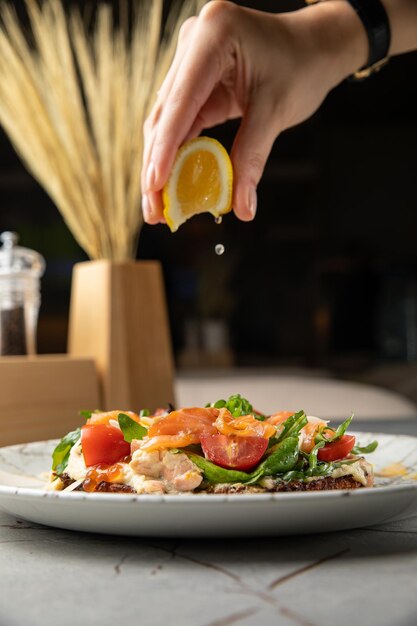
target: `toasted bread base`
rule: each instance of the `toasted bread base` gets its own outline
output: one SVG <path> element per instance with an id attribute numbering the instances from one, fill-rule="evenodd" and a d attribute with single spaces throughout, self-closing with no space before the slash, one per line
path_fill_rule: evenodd
<path id="1" fill-rule="evenodd" d="M 209 485 L 206 488 L 193 493 L 200 494 L 242 494 L 265 493 L 318 491 L 335 490 L 346 490 L 362 488 L 365 487 L 351 476 L 346 476 L 335 478 L 330 477 L 320 478 L 308 482 L 300 481 L 290 481 L 288 482 L 278 481 L 273 485 L 267 487 L 247 485 L 241 483 L 231 484 L 215 484 Z M 135 490 L 128 485 L 116 483 L 109 483 L 101 481 L 94 492 L 136 494 Z M 74 482 L 68 475 L 64 474 L 61 477 L 64 489 L 69 486 Z M 74 491 L 83 491 L 83 485 L 81 484 Z M 366 486 L 373 486 L 371 483 Z"/>
<path id="2" fill-rule="evenodd" d="M 344 476 L 337 478 L 327 477 L 314 480 L 308 482 L 300 481 L 278 482 L 271 487 L 251 486 L 245 485 L 241 483 L 228 485 L 228 484 L 211 485 L 199 493 L 224 494 L 235 494 L 268 493 L 311 491 L 342 490 L 362 488 L 364 485 L 357 481 L 351 476 Z"/>

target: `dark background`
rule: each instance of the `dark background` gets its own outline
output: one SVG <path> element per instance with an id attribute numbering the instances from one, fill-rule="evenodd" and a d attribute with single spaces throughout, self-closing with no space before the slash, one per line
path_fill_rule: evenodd
<path id="1" fill-rule="evenodd" d="M 417 204 L 415 198 L 417 175 L 417 53 L 394 58 L 379 74 L 362 83 L 345 82 L 332 92 L 313 119 L 284 133 L 275 144 L 259 188 L 258 213 L 254 223 L 241 223 L 231 214 L 218 226 L 207 215 L 194 218 L 173 236 L 165 226 L 144 227 L 139 240 L 138 257 L 160 259 L 164 270 L 175 357 L 180 366 L 232 365 L 313 368 L 356 379 L 381 381 L 390 386 L 406 385 L 408 394 L 413 396 L 417 381 L 414 364 L 417 360 Z M 42 302 L 38 344 L 40 352 L 65 352 L 71 273 L 72 264 L 85 258 L 47 196 L 21 165 L 6 137 L 0 131 L 0 229 L 18 231 L 22 245 L 36 249 L 46 257 L 47 269 L 42 285 Z M 201 338 L 207 320 L 220 320 L 223 351 L 209 355 Z M 231 123 L 209 132 L 230 148 L 238 124 Z M 299 2 L 240 2 L 266 11 L 298 7 Z M 213 248 L 218 243 L 224 244 L 226 252 L 218 257 Z"/>

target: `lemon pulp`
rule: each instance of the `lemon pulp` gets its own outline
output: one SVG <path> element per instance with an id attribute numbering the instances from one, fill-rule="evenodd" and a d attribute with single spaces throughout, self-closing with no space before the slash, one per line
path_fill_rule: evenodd
<path id="1" fill-rule="evenodd" d="M 182 212 L 187 216 L 191 216 L 198 213 L 209 211 L 218 204 L 221 192 L 220 185 L 220 175 L 217 161 L 215 157 L 211 152 L 202 150 L 190 154 L 184 161 L 181 173 L 178 180 L 177 189 L 177 197 L 182 207 Z"/>
<path id="2" fill-rule="evenodd" d="M 224 147 L 216 140 L 206 137 L 199 137 L 186 143 L 179 149 L 168 181 L 163 190 L 164 217 L 172 232 L 176 231 L 180 225 L 193 216 L 205 212 L 210 212 L 216 219 L 231 210 L 233 179 L 233 171 L 231 161 Z"/>

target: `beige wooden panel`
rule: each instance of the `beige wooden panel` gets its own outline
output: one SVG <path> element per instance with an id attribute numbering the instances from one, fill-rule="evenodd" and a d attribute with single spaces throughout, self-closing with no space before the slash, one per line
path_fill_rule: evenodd
<path id="1" fill-rule="evenodd" d="M 67 357 L 67 355 L 42 355 L 34 357 L 0 357 L 0 445 L 32 441 L 60 437 L 80 424 L 79 410 L 93 410 L 100 407 L 99 386 L 95 364 L 92 359 Z"/>

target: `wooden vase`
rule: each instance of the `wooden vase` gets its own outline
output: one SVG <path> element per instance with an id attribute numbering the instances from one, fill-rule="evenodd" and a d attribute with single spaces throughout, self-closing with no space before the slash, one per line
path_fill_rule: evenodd
<path id="1" fill-rule="evenodd" d="M 95 359 L 101 385 L 101 410 L 139 410 L 143 408 L 155 409 L 174 402 L 173 379 L 174 370 L 162 273 L 159 261 L 117 262 L 101 260 L 76 264 L 73 270 L 69 326 L 68 351 L 71 356 L 87 356 Z"/>

